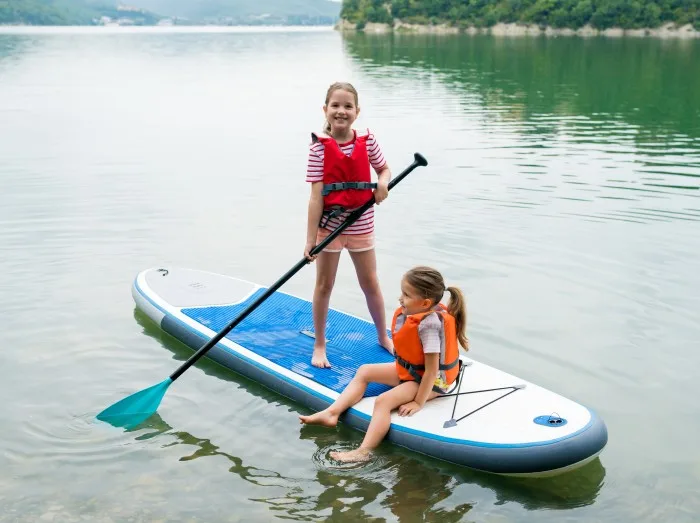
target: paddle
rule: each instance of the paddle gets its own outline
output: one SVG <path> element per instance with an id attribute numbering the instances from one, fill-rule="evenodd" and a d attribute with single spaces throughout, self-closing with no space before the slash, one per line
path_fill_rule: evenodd
<path id="1" fill-rule="evenodd" d="M 97 415 L 97 420 L 106 421 L 114 426 L 129 428 L 136 426 L 156 412 L 159 405 L 169 386 L 190 367 L 237 325 L 303 267 L 311 261 L 304 257 L 292 268 L 245 309 L 224 328 L 206 343 L 192 356 L 164 381 L 135 393 L 121 400 L 105 409 Z M 350 213 L 345 221 L 340 224 L 332 233 L 310 251 L 311 256 L 318 254 L 344 230 L 356 220 L 375 203 L 374 195 L 364 205 Z M 427 166 L 428 162 L 421 154 L 415 153 L 413 162 L 389 183 L 389 191 L 418 166 Z"/>

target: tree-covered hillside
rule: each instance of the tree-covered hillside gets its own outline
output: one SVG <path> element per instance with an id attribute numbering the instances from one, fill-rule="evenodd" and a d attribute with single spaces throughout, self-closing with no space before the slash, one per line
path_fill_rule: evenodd
<path id="1" fill-rule="evenodd" d="M 690 23 L 700 29 L 700 0 L 484 0 L 343 0 L 341 18 L 360 26 L 368 22 L 391 23 L 396 19 L 409 23 L 425 24 L 434 23 L 447 23 L 459 26 L 491 26 L 497 23 L 518 23 L 576 29 L 588 24 L 601 30 L 610 27 L 633 28 L 655 28 L 669 21 L 679 25 Z"/>
<path id="2" fill-rule="evenodd" d="M 223 22 L 248 24 L 252 23 L 311 24 L 333 24 L 338 20 L 341 4 L 328 0 L 201 0 L 197 1 L 189 0 L 130 0 L 134 5 L 168 16 L 181 18 L 193 22 Z"/>
<path id="3" fill-rule="evenodd" d="M 135 10 L 118 9 L 116 2 L 95 0 L 0 0 L 0 24 L 53 25 L 91 25 L 104 16 L 114 19 L 124 18 L 129 19 L 135 24 L 149 25 L 156 23 L 160 18 L 152 13 Z"/>
<path id="4" fill-rule="evenodd" d="M 196 24 L 202 23 L 238 24 L 332 25 L 338 21 L 341 4 L 330 0 L 0 0 L 0 24 L 57 25 L 91 25 L 104 16 L 114 19 L 127 18 L 138 24 L 153 25 L 164 17 L 177 18 L 178 23 Z"/>

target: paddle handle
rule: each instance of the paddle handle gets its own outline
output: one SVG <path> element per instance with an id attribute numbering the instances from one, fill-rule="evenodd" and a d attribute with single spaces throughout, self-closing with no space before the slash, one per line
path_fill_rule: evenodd
<path id="1" fill-rule="evenodd" d="M 285 274 L 256 299 L 224 328 L 199 349 L 171 375 L 170 379 L 174 381 L 196 362 L 262 303 L 301 269 L 311 261 L 305 257 L 298 262 Z M 310 255 L 315 255 L 319 253 L 350 225 L 375 203 L 374 194 L 362 207 L 352 211 L 344 221 L 327 237 L 310 251 Z M 389 183 L 388 187 L 389 191 L 394 187 L 417 167 L 429 165 L 427 161 L 420 153 L 415 153 L 413 162 Z"/>

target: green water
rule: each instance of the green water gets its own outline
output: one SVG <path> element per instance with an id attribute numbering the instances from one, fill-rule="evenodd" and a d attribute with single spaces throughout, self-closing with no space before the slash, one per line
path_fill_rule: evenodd
<path id="1" fill-rule="evenodd" d="M 670 40 L 339 35 L 329 30 L 3 28 L 0 32 L 0 310 L 0 382 L 3 446 L 0 456 L 0 521 L 402 521 L 479 522 L 698 521 L 700 476 L 696 390 L 700 328 L 700 69 L 696 66 L 700 42 Z M 265 284 L 275 281 L 302 257 L 308 192 L 304 174 L 309 133 L 321 127 L 324 90 L 334 80 L 349 80 L 359 88 L 362 114 L 356 125 L 374 130 L 396 174 L 420 151 L 431 165 L 412 174 L 377 211 L 378 264 L 389 313 L 395 306 L 401 272 L 418 263 L 435 265 L 468 295 L 472 357 L 565 395 L 596 410 L 608 424 L 610 442 L 600 458 L 579 471 L 548 480 L 511 479 L 482 474 L 385 445 L 370 465 L 337 469 L 326 453 L 358 444 L 362 435 L 349 429 L 299 428 L 300 406 L 205 360 L 176 381 L 148 426 L 127 433 L 95 421 L 95 414 L 117 399 L 163 379 L 191 354 L 135 311 L 129 291 L 134 275 L 148 266 L 178 265 L 224 273 Z M 348 258 L 344 255 L 331 305 L 366 318 L 368 314 Z M 283 288 L 308 299 L 313 289 L 314 268 L 306 268 Z"/>
<path id="2" fill-rule="evenodd" d="M 592 38 L 513 38 L 418 36 L 399 36 L 395 37 L 355 35 L 346 38 L 346 50 L 366 63 L 379 65 L 415 68 L 437 74 L 441 80 L 458 91 L 474 93 L 483 97 L 484 109 L 506 106 L 525 121 L 543 114 L 576 117 L 594 117 L 601 114 L 638 127 L 643 136 L 664 133 L 681 133 L 696 137 L 700 123 L 700 69 L 697 65 L 698 42 L 679 40 Z M 546 131 L 542 126 L 533 131 Z"/>

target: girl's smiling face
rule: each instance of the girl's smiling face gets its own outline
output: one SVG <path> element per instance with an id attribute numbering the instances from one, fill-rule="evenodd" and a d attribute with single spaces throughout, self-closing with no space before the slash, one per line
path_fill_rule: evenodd
<path id="1" fill-rule="evenodd" d="M 432 307 L 433 303 L 431 299 L 422 297 L 414 287 L 407 283 L 404 278 L 401 283 L 401 294 L 399 298 L 399 302 L 402 308 L 402 312 L 407 315 L 415 314 L 429 310 Z"/>
<path id="2" fill-rule="evenodd" d="M 344 89 L 337 89 L 331 93 L 327 104 L 323 108 L 327 120 L 331 127 L 331 136 L 348 137 L 351 133 L 351 126 L 357 118 L 359 114 L 359 107 L 357 106 L 354 94 Z"/>

